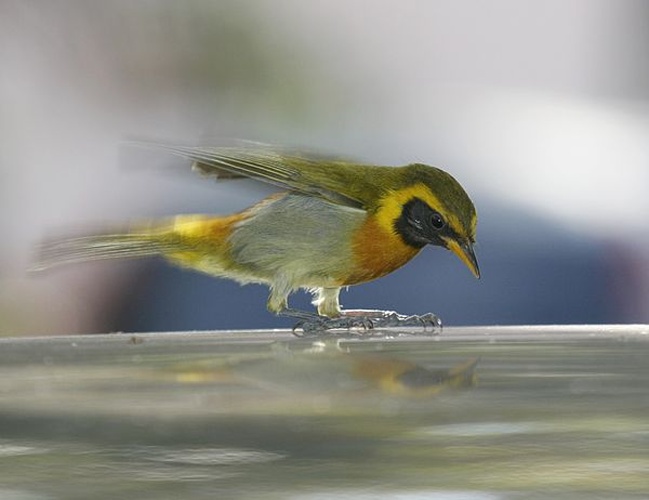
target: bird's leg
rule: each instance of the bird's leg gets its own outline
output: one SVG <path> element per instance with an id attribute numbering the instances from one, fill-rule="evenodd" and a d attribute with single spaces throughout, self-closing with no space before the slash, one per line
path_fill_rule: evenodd
<path id="1" fill-rule="evenodd" d="M 297 318 L 299 321 L 293 328 L 294 334 L 298 330 L 302 330 L 303 335 L 315 335 L 334 330 L 349 330 L 353 328 L 359 328 L 363 330 L 371 329 L 372 325 L 366 319 L 361 317 L 355 318 L 342 318 L 339 300 L 340 287 L 319 287 L 311 290 L 314 295 L 313 303 L 317 308 L 317 314 L 293 310 L 287 307 L 279 313 Z"/>

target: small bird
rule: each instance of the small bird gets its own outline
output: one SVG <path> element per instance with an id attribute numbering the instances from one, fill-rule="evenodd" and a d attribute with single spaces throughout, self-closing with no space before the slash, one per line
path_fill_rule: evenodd
<path id="1" fill-rule="evenodd" d="M 340 309 L 339 295 L 342 288 L 370 281 L 388 274 L 406 264 L 427 245 L 443 247 L 454 253 L 478 279 L 480 274 L 474 250 L 477 216 L 473 203 L 461 185 L 448 173 L 438 168 L 418 163 L 397 167 L 369 165 L 264 147 L 191 147 L 139 143 L 144 146 L 158 148 L 192 161 L 194 168 L 203 174 L 222 179 L 248 177 L 280 187 L 283 191 L 273 194 L 241 212 L 223 216 L 205 215 L 181 215 L 131 228 L 121 233 L 93 235 L 47 242 L 42 245 L 36 269 L 44 269 L 60 264 L 91 260 L 162 255 L 172 263 L 218 277 L 230 278 L 241 283 L 262 283 L 269 286 L 268 311 L 293 317 L 299 321 L 294 329 L 309 334 L 328 330 L 412 326 L 442 328 L 437 315 L 405 316 L 392 311 Z M 288 308 L 288 296 L 297 289 L 305 289 L 313 293 L 317 314 Z"/>

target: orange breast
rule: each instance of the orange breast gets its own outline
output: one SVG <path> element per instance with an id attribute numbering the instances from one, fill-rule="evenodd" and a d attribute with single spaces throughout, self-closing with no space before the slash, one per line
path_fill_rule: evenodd
<path id="1" fill-rule="evenodd" d="M 390 231 L 379 224 L 373 215 L 369 215 L 360 229 L 356 232 L 353 243 L 354 266 L 351 272 L 343 281 L 342 285 L 351 285 L 368 281 L 384 276 L 404 265 L 416 255 L 420 250 L 404 243 L 400 236 L 396 232 Z"/>

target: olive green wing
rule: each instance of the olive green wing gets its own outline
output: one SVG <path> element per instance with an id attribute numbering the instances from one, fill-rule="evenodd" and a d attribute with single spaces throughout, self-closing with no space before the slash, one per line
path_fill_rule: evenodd
<path id="1" fill-rule="evenodd" d="M 309 155 L 297 152 L 278 150 L 260 146 L 246 147 L 193 147 L 146 143 L 135 143 L 142 146 L 163 150 L 193 161 L 193 168 L 204 174 L 222 179 L 227 179 L 247 177 L 305 194 L 322 198 L 337 204 L 362 209 L 366 208 L 368 199 L 372 193 L 372 173 L 368 170 L 377 167 L 369 167 L 330 157 Z"/>

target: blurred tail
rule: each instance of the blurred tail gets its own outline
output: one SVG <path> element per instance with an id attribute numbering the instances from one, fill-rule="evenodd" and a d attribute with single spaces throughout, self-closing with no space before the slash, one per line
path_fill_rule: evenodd
<path id="1" fill-rule="evenodd" d="M 114 235 L 101 235 L 49 241 L 42 244 L 38 249 L 36 259 L 31 268 L 32 271 L 42 271 L 60 265 L 95 260 L 142 257 L 160 254 L 163 245 L 150 235 L 142 234 L 116 234 Z"/>

